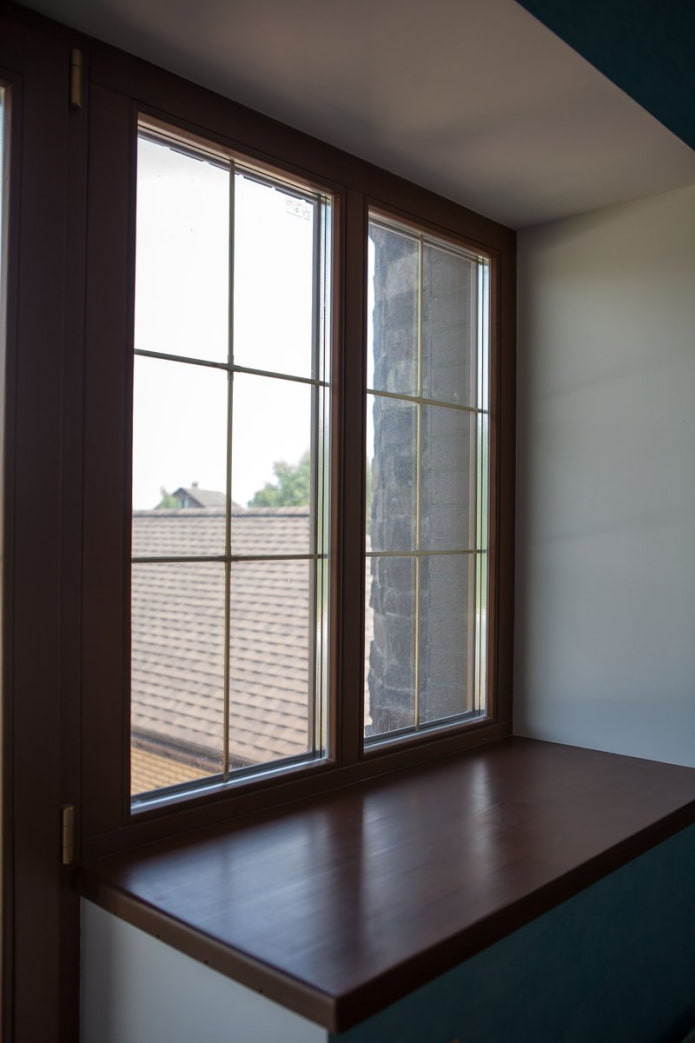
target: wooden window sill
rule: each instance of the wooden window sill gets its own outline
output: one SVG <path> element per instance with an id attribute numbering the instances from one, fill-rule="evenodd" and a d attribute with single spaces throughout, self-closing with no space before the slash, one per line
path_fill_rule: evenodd
<path id="1" fill-rule="evenodd" d="M 355 785 L 278 812 L 91 863 L 81 871 L 81 894 L 105 909 L 189 955 L 333 1031 L 343 1031 L 493 943 L 695 821 L 695 769 L 513 737 L 432 766 Z"/>

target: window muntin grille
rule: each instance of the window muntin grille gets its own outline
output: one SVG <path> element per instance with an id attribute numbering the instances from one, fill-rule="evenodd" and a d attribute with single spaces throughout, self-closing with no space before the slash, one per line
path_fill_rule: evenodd
<path id="1" fill-rule="evenodd" d="M 489 259 L 373 211 L 369 221 L 368 314 L 365 679 L 365 745 L 418 733 L 426 728 L 486 714 L 487 609 L 489 498 Z"/>
<path id="2" fill-rule="evenodd" d="M 142 125 L 138 141 L 138 189 L 135 314 L 131 706 L 131 793 L 137 808 L 160 796 L 300 763 L 327 754 L 327 717 L 332 200 L 325 192 L 167 132 Z M 309 459 L 304 482 L 306 504 L 251 508 L 240 503 L 273 479 L 268 467 L 289 456 L 300 440 Z M 152 485 L 151 471 L 158 461 L 182 476 Z M 194 485 L 197 467 L 211 478 Z"/>

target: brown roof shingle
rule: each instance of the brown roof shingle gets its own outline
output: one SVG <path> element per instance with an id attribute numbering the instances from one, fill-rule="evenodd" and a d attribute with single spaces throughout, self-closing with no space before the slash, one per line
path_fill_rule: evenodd
<path id="1" fill-rule="evenodd" d="M 131 711 L 134 747 L 191 764 L 191 778 L 201 769 L 213 773 L 221 769 L 224 719 L 224 611 L 225 565 L 221 562 L 135 562 L 133 566 Z M 238 561 L 231 565 L 230 674 L 230 709 L 229 734 L 232 765 L 264 763 L 308 751 L 311 565 L 310 561 Z M 224 552 L 225 521 L 222 509 L 135 511 L 133 518 L 133 553 L 135 558 L 217 555 Z M 309 508 L 232 509 L 232 552 L 247 555 L 310 552 Z M 133 793 L 153 788 L 150 781 L 133 772 Z"/>

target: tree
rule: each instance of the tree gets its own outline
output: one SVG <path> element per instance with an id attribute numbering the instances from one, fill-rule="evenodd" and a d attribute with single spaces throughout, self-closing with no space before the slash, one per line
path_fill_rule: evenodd
<path id="1" fill-rule="evenodd" d="M 308 505 L 310 501 L 310 482 L 311 478 L 310 461 L 310 453 L 308 449 L 301 457 L 296 465 L 292 465 L 283 460 L 276 461 L 273 465 L 273 472 L 276 479 L 276 483 L 266 483 L 264 487 L 256 492 L 253 497 L 248 503 L 248 507 L 264 507 L 301 506 Z"/>
<path id="2" fill-rule="evenodd" d="M 179 508 L 180 505 L 177 499 L 162 486 L 160 489 L 160 494 L 161 498 L 160 502 L 156 505 L 156 509 L 174 509 Z"/>

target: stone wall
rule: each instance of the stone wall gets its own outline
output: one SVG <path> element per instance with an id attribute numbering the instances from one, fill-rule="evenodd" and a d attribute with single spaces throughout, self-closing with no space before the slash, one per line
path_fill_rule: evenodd
<path id="1" fill-rule="evenodd" d="M 466 635 L 474 559 L 460 556 L 415 559 L 372 557 L 367 576 L 369 606 L 373 611 L 373 637 L 370 648 L 368 677 L 369 709 L 374 735 L 413 726 L 415 705 L 416 571 L 419 566 L 420 616 L 419 636 L 420 720 L 433 720 L 463 710 L 462 695 L 468 688 L 469 643 Z M 373 347 L 369 384 L 376 389 L 409 396 L 417 395 L 419 363 L 422 368 L 422 396 L 449 404 L 474 405 L 477 263 L 429 244 L 422 250 L 422 304 L 418 337 L 418 241 L 373 224 L 374 264 Z M 368 522 L 372 551 L 451 550 L 472 547 L 476 535 L 470 505 L 469 464 L 475 445 L 475 421 L 469 412 L 370 395 L 374 434 L 374 454 L 371 463 L 371 499 Z M 416 532 L 418 409 L 420 413 L 420 536 Z"/>

